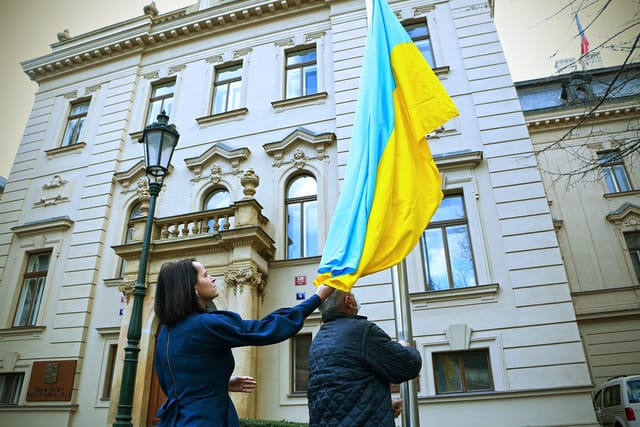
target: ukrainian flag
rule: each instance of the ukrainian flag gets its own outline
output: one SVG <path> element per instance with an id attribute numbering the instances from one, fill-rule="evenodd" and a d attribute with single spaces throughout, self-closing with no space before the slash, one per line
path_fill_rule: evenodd
<path id="1" fill-rule="evenodd" d="M 315 285 L 325 284 L 348 292 L 359 278 L 388 268 L 402 261 L 415 246 L 442 199 L 441 178 L 424 136 L 459 114 L 457 109 L 437 77 L 384 0 L 373 0 L 371 15 L 349 155 L 344 182 L 318 270 Z"/>

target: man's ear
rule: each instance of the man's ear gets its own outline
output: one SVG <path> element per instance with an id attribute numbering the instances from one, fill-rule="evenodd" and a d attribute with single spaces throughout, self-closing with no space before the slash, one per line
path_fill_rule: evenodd
<path id="1" fill-rule="evenodd" d="M 346 295 L 344 301 L 344 305 L 346 308 L 351 310 L 352 309 L 356 308 L 357 306 L 354 299 L 351 295 Z"/>

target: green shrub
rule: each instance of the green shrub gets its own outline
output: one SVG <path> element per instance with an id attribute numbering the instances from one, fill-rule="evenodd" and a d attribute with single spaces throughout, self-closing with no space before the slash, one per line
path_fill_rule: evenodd
<path id="1" fill-rule="evenodd" d="M 308 423 L 304 423 L 292 422 L 283 420 L 279 421 L 271 420 L 245 419 L 240 419 L 240 427 L 308 427 Z"/>

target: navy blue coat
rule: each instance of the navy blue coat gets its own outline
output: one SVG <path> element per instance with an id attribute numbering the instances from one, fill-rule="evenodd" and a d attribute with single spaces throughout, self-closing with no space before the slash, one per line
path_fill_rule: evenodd
<path id="1" fill-rule="evenodd" d="M 302 328 L 305 319 L 321 302 L 318 295 L 314 295 L 295 307 L 276 310 L 261 320 L 244 320 L 236 313 L 225 311 L 216 311 L 212 313 L 195 313 L 175 325 L 163 325 L 157 338 L 154 362 L 160 385 L 167 399 L 158 412 L 160 419 L 159 427 L 175 427 L 179 426 L 234 427 L 239 426 L 238 416 L 228 393 L 228 383 L 236 365 L 230 348 L 251 345 L 257 346 L 278 343 L 292 336 Z"/>
<path id="2" fill-rule="evenodd" d="M 390 427 L 395 425 L 392 409 L 390 383 L 398 384 L 416 377 L 421 369 L 421 357 L 419 352 L 411 347 L 405 347 L 393 340 L 379 327 L 362 316 L 353 316 L 345 314 L 336 314 L 326 319 L 311 344 L 309 359 L 309 384 L 307 393 L 309 408 L 309 427 Z"/>

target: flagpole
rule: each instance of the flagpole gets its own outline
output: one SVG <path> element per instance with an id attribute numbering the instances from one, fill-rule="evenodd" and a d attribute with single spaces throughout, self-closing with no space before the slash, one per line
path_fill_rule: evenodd
<path id="1" fill-rule="evenodd" d="M 394 298 L 395 319 L 397 335 L 397 339 L 406 341 L 413 345 L 413 338 L 411 316 L 409 292 L 408 291 L 408 277 L 406 265 L 406 261 L 403 260 L 399 263 L 391 268 L 392 274 L 392 283 Z M 402 427 L 420 427 L 417 394 L 416 380 L 410 380 L 401 384 L 401 397 L 403 401 L 402 419 Z"/>

